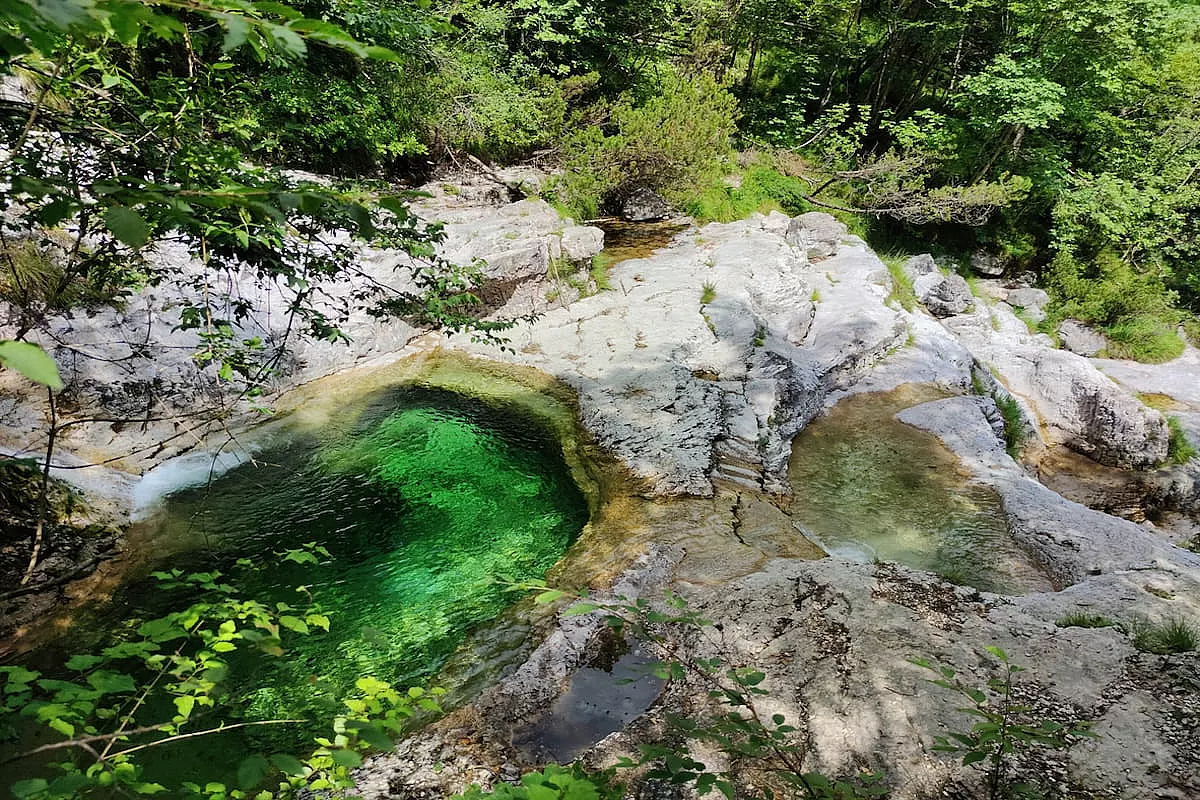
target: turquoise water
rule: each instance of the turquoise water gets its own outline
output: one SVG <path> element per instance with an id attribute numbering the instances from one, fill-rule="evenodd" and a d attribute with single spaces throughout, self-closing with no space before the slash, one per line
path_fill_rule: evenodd
<path id="1" fill-rule="evenodd" d="M 314 720 L 312 729 L 262 727 L 239 739 L 228 733 L 193 745 L 164 748 L 155 769 L 196 779 L 212 779 L 214 767 L 249 749 L 302 749 L 328 730 L 328 722 L 360 676 L 370 675 L 400 686 L 421 681 L 438 668 L 473 628 L 494 618 L 519 595 L 496 580 L 542 578 L 587 522 L 587 504 L 570 477 L 557 443 L 521 415 L 443 391 L 390 391 L 321 430 L 295 436 L 200 488 L 181 491 L 168 498 L 153 525 L 153 542 L 175 542 L 180 549 L 151 568 L 220 569 L 237 574 L 237 559 L 250 559 L 253 567 L 235 582 L 244 597 L 302 605 L 310 594 L 330 618 L 332 630 L 288 639 L 284 657 L 238 657 L 232 665 L 227 698 L 246 720 L 299 717 Z M 125 585 L 105 608 L 91 610 L 62 646 L 76 652 L 103 641 L 96 631 L 107 629 L 109 637 L 190 600 L 158 589 L 144 578 Z M 316 566 L 291 563 L 281 553 L 304 543 L 317 543 L 331 554 Z"/>

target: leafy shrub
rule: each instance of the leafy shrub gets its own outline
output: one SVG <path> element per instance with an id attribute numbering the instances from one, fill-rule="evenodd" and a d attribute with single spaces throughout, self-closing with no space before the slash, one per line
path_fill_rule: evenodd
<path id="1" fill-rule="evenodd" d="M 521 72 L 518 67 L 508 65 L 498 54 L 482 49 L 471 49 L 470 43 L 445 51 L 440 59 L 441 69 L 427 86 L 433 106 L 421 122 L 424 137 L 437 150 L 469 151 L 485 159 L 503 161 L 517 159 L 561 136 L 567 105 L 560 86 L 551 79 Z"/>
<path id="2" fill-rule="evenodd" d="M 1101 251 L 1090 263 L 1085 264 L 1069 254 L 1061 253 L 1052 262 L 1048 275 L 1048 287 L 1057 304 L 1056 311 L 1063 315 L 1107 326 L 1138 316 L 1159 316 L 1170 311 L 1176 295 L 1167 289 L 1159 276 L 1136 271 L 1111 251 Z"/>
<path id="3" fill-rule="evenodd" d="M 797 179 L 783 174 L 771 167 L 759 165 L 751 168 L 743 175 L 740 185 L 735 187 L 719 183 L 709 186 L 682 203 L 686 211 L 702 223 L 711 221 L 726 222 L 744 218 L 753 213 L 768 213 L 772 211 L 781 211 L 792 217 L 811 209 L 805 198 L 805 186 Z"/>
<path id="4" fill-rule="evenodd" d="M 950 667 L 923 659 L 911 659 L 911 663 L 929 670 L 939 676 L 929 681 L 933 684 L 957 693 L 970 702 L 970 707 L 960 709 L 977 720 L 971 730 L 936 737 L 935 751 L 962 755 L 962 765 L 981 764 L 987 768 L 987 800 L 998 800 L 1031 788 L 1013 781 L 1013 763 L 1018 755 L 1037 747 L 1059 750 L 1068 748 L 1080 737 L 1094 737 L 1089 722 L 1083 721 L 1064 724 L 1045 718 L 1033 718 L 1031 707 L 1014 702 L 1014 676 L 1025 669 L 1011 662 L 1003 649 L 988 645 L 985 650 L 1000 661 L 1002 672 L 988 681 L 986 689 L 970 686 Z"/>
<path id="5" fill-rule="evenodd" d="M 602 209 L 641 187 L 657 190 L 675 202 L 681 202 L 696 185 L 711 185 L 718 179 L 731 152 L 730 140 L 735 130 L 736 101 L 708 75 L 690 79 L 680 78 L 665 84 L 661 93 L 636 106 L 630 95 L 623 95 L 607 109 L 599 107 L 590 110 L 592 116 L 607 117 L 603 126 L 580 126 L 563 144 L 565 174 L 547 189 L 553 198 L 571 210 L 576 218 L 592 218 Z"/>
<path id="6" fill-rule="evenodd" d="M 1070 317 L 1093 323 L 1103 329 L 1110 342 L 1109 355 L 1152 363 L 1166 362 L 1181 354 L 1185 345 L 1176 332 L 1181 314 L 1173 307 L 1178 295 L 1166 286 L 1162 275 L 1154 271 L 1140 271 L 1110 250 L 1102 250 L 1087 261 L 1063 251 L 1053 260 L 1047 275 L 1047 286 L 1054 301 L 1049 310 L 1052 320 L 1057 321 Z"/>
<path id="7" fill-rule="evenodd" d="M 531 772 L 522 776 L 519 784 L 497 783 L 490 792 L 483 792 L 478 785 L 473 785 L 460 795 L 453 796 L 450 800 L 538 800 L 619 800 L 623 795 L 623 786 L 613 783 L 611 771 L 599 773 L 588 773 L 577 763 L 567 767 L 550 764 L 540 771 Z"/>

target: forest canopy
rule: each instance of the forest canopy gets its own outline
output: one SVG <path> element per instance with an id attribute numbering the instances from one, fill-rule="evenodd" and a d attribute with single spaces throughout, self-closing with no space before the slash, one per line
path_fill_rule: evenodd
<path id="1" fill-rule="evenodd" d="M 981 0 L 716 3 L 711 0 L 542 0 L 433 2 L 405 0 L 307 0 L 289 6 L 244 0 L 18 0 L 0 30 L 6 80 L 22 82 L 25 94 L 6 93 L 0 111 L 12 184 L 4 193 L 5 207 L 48 229 L 75 218 L 114 234 L 113 253 L 100 249 L 70 286 L 72 292 L 114 292 L 132 282 L 127 251 L 166 231 L 210 226 L 209 259 L 245 258 L 272 274 L 298 267 L 270 244 L 269 222 L 300 213 L 315 236 L 346 226 L 371 239 L 387 218 L 394 242 L 427 253 L 428 237 L 393 200 L 388 217 L 372 216 L 364 194 L 299 194 L 280 170 L 301 169 L 350 179 L 415 180 L 468 154 L 490 162 L 530 161 L 563 171 L 544 191 L 565 213 L 586 218 L 602 214 L 636 188 L 650 187 L 701 218 L 728 218 L 769 206 L 795 212 L 815 207 L 853 214 L 877 246 L 924 247 L 964 256 L 979 247 L 998 255 L 1012 273 L 1035 270 L 1056 299 L 1052 323 L 1070 314 L 1117 333 L 1141 318 L 1130 352 L 1147 356 L 1200 306 L 1200 189 L 1200 5 L 1186 0 Z M 331 337 L 337 322 L 312 313 L 305 320 L 311 334 Z M 109 165 L 63 157 L 84 145 L 107 154 Z M 239 367 L 227 345 L 213 360 Z M 11 264 L 20 246 L 4 244 Z"/>

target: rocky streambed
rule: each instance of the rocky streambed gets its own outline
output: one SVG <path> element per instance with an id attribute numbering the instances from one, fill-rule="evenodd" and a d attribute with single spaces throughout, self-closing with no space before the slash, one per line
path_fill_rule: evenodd
<path id="1" fill-rule="evenodd" d="M 1190 350 L 1180 364 L 1149 368 L 1092 360 L 1056 348 L 1017 317 L 1021 287 L 987 286 L 989 297 L 972 297 L 928 260 L 907 264 L 925 306 L 904 310 L 889 270 L 869 248 L 826 214 L 771 215 L 683 230 L 661 251 L 612 265 L 604 292 L 589 282 L 586 262 L 600 247 L 599 231 L 564 221 L 538 200 L 505 203 L 472 186 L 435 194 L 425 213 L 449 220 L 446 252 L 455 258 L 486 257 L 497 315 L 539 312 L 537 320 L 513 331 L 509 350 L 363 319 L 348 350 L 310 344 L 296 353 L 289 384 L 307 384 L 279 401 L 297 413 L 356 384 L 419 378 L 419 364 L 454 363 L 463 387 L 499 362 L 524 373 L 526 391 L 566 392 L 579 429 L 559 432 L 597 481 L 590 523 L 549 578 L 563 585 L 652 600 L 674 591 L 716 624 L 710 634 L 679 639 L 679 653 L 762 670 L 769 708 L 798 726 L 809 768 L 835 776 L 879 769 L 897 798 L 978 796 L 981 774 L 934 752 L 935 736 L 971 728 L 959 696 L 930 685 L 914 657 L 951 665 L 967 684 L 983 685 L 999 666 L 985 648 L 998 646 L 1023 667 L 1016 692 L 1037 718 L 1065 723 L 1091 719 L 1096 736 L 1061 752 L 1032 753 L 1019 768 L 1054 797 L 1188 798 L 1200 795 L 1200 666 L 1196 654 L 1144 654 L 1117 628 L 1060 627 L 1059 622 L 1080 611 L 1132 626 L 1174 619 L 1200 621 L 1200 557 L 1178 546 L 1196 508 L 1195 467 L 1153 470 L 1167 455 L 1167 424 L 1135 391 L 1168 395 L 1192 435 L 1200 373 Z M 891 397 L 890 421 L 936 441 L 945 454 L 931 462 L 949 499 L 988 496 L 1007 541 L 1035 576 L 1015 594 L 997 594 L 891 561 L 828 556 L 807 538 L 788 462 L 806 457 L 800 432 L 831 409 L 846 409 L 863 397 Z M 540 756 L 580 756 L 599 767 L 664 733 L 668 714 L 712 712 L 705 685 L 687 679 L 644 691 L 620 715 L 568 747 L 529 735 L 572 704 L 603 704 L 615 696 L 594 670 L 613 663 L 600 614 L 561 618 L 535 612 L 530 646 L 499 677 L 473 681 L 464 706 L 367 765 L 360 784 L 365 796 L 424 797 L 514 777 Z M 1067 499 L 1036 479 L 1035 465 L 1070 449 L 1153 487 L 1159 527 L 1114 516 Z M 179 433 L 179 421 L 88 433 L 83 425 L 63 443 L 80 460 L 98 462 Z M 81 409 L 137 394 L 136 376 L 118 379 L 80 361 L 74 379 Z M 5 440 L 12 450 L 37 448 L 38 409 L 9 387 Z M 107 488 L 116 516 L 130 509 L 132 478 L 152 461 L 142 453 L 114 462 L 127 472 L 90 472 L 93 488 Z M 195 403 L 194 376 L 164 348 L 155 390 L 181 409 Z M 117 314 L 63 323 L 76 326 L 168 325 L 163 301 L 149 296 Z M 998 402 L 1017 409 L 1025 431 L 1023 464 L 1007 453 Z M 153 457 L 213 446 L 198 433 L 190 443 L 171 437 Z M 444 674 L 467 673 L 479 641 L 470 639 Z M 227 424 L 239 438 L 252 426 L 245 418 Z M 384 270 L 388 254 L 370 256 Z"/>

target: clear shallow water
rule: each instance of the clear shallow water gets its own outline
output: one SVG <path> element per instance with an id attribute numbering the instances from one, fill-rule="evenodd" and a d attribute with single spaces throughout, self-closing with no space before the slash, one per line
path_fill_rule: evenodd
<path id="1" fill-rule="evenodd" d="M 914 404 L 914 398 L 905 392 L 857 395 L 842 401 L 826 415 L 814 421 L 794 440 L 788 476 L 794 496 L 790 511 L 811 538 L 833 555 L 855 559 L 892 561 L 941 574 L 955 582 L 993 592 L 1018 593 L 1051 590 L 1050 581 L 1010 536 L 999 496 L 988 488 L 969 484 L 956 459 L 935 436 L 893 419 L 896 412 Z"/>
<path id="2" fill-rule="evenodd" d="M 358 678 L 367 674 L 400 685 L 418 682 L 440 666 L 473 627 L 494 618 L 517 597 L 496 580 L 542 578 L 587 522 L 587 504 L 570 477 L 559 446 L 531 420 L 448 392 L 394 389 L 319 429 L 260 450 L 252 462 L 238 465 L 207 486 L 174 493 L 140 533 L 144 543 L 171 554 L 147 569 L 228 569 L 241 557 L 256 565 L 238 584 L 244 597 L 301 604 L 309 592 L 332 620 L 331 632 L 291 638 L 285 657 L 238 658 L 229 695 L 247 719 L 304 717 L 323 722 L 312 729 L 259 728 L 240 743 L 230 733 L 185 747 L 164 748 L 156 768 L 209 780 L 216 765 L 235 763 L 250 749 L 301 749 L 325 728 Z M 185 604 L 188 598 L 166 595 L 148 579 L 134 579 L 119 589 L 106 607 L 90 609 L 61 644 L 33 656 L 35 662 L 53 661 L 53 652 L 81 651 L 144 619 Z M 332 555 L 317 567 L 283 560 L 282 552 L 310 541 L 324 546 Z"/>

